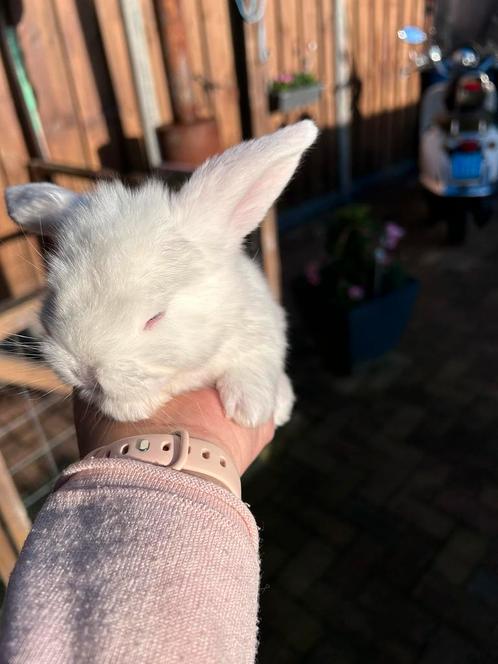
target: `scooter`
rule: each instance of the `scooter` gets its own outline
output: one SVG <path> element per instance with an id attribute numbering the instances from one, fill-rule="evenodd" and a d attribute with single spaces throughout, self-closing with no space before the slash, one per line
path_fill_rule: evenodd
<path id="1" fill-rule="evenodd" d="M 419 180 L 426 192 L 432 219 L 444 219 L 448 227 L 448 241 L 459 244 L 465 240 L 468 221 L 471 217 L 479 227 L 488 222 L 493 212 L 493 198 L 498 190 L 498 121 L 497 114 L 498 98 L 494 80 L 498 60 L 495 51 L 472 44 L 464 45 L 444 53 L 435 41 L 431 40 L 424 52 L 415 49 L 410 52 L 411 67 L 404 73 L 422 72 L 422 92 L 419 121 Z M 426 33 L 418 27 L 407 26 L 398 31 L 398 38 L 410 45 L 421 45 L 428 41 Z"/>

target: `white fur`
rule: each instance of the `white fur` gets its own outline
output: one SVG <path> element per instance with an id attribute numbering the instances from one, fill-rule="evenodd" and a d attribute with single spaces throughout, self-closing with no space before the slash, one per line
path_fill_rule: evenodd
<path id="1" fill-rule="evenodd" d="M 6 195 L 9 213 L 21 226 L 55 234 L 57 249 L 49 261 L 48 294 L 41 318 L 47 333 L 44 343 L 46 359 L 63 380 L 80 389 L 83 396 L 116 420 L 141 420 L 151 415 L 162 403 L 178 393 L 209 385 L 217 385 L 227 415 L 242 425 L 254 426 L 274 416 L 277 426 L 289 419 L 294 397 L 284 369 L 286 346 L 284 310 L 273 299 L 261 271 L 243 252 L 242 239 L 258 225 L 295 170 L 303 152 L 314 140 L 318 131 L 311 121 L 304 121 L 265 137 L 236 146 L 201 166 L 179 193 L 172 193 L 156 180 L 131 191 L 118 182 L 98 184 L 91 193 L 80 196 L 49 184 L 32 184 L 9 188 Z M 159 312 L 166 313 L 153 329 L 144 330 L 145 322 Z"/>

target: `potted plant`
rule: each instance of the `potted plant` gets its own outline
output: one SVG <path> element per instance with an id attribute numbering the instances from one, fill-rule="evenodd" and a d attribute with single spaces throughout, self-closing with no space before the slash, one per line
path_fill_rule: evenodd
<path id="1" fill-rule="evenodd" d="M 275 80 L 271 84 L 269 93 L 270 111 L 278 111 L 286 113 L 297 107 L 307 106 L 318 100 L 322 92 L 323 86 L 311 73 L 303 71 L 293 74 L 282 74 Z"/>
<path id="2" fill-rule="evenodd" d="M 393 222 L 383 223 L 377 220 L 368 206 L 352 205 L 338 211 L 328 224 L 326 240 L 327 260 L 320 264 L 308 264 L 305 273 L 294 285 L 298 306 L 328 366 L 338 373 L 348 373 L 358 364 L 380 356 L 397 345 L 409 319 L 419 288 L 419 283 L 406 274 L 399 260 L 398 245 L 405 231 Z"/>

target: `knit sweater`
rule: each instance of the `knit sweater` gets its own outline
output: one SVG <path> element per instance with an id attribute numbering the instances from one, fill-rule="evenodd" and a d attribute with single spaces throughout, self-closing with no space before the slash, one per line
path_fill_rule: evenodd
<path id="1" fill-rule="evenodd" d="M 5 601 L 0 646 L 0 662 L 12 664 L 57 664 L 61 663 L 124 664 L 128 663 L 245 664 L 255 660 L 259 574 L 258 533 L 252 514 L 240 500 L 214 483 L 170 469 L 125 459 L 84 460 L 65 469 L 57 489 L 52 493 L 35 521 L 10 580 Z"/>

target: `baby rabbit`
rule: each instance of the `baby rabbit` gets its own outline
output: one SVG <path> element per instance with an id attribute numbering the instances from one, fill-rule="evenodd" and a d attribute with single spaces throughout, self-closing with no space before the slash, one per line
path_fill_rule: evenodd
<path id="1" fill-rule="evenodd" d="M 237 145 L 203 163 L 179 192 L 171 192 L 162 182 L 151 180 L 136 189 L 126 189 L 119 181 L 98 184 L 92 191 L 80 195 L 50 183 L 26 184 L 6 189 L 8 213 L 25 230 L 54 236 L 55 250 L 48 261 L 48 290 L 40 318 L 47 335 L 43 341 L 44 355 L 56 373 L 102 411 L 116 420 L 131 421 L 148 418 L 160 405 L 181 392 L 212 385 L 217 387 L 227 416 L 244 426 L 254 427 L 272 418 L 280 426 L 289 419 L 294 399 L 291 383 L 285 373 L 286 327 L 284 310 L 274 301 L 260 269 L 243 253 L 243 240 L 259 223 L 294 173 L 302 154 L 316 139 L 317 129 L 312 121 L 305 120 L 266 136 Z"/>

